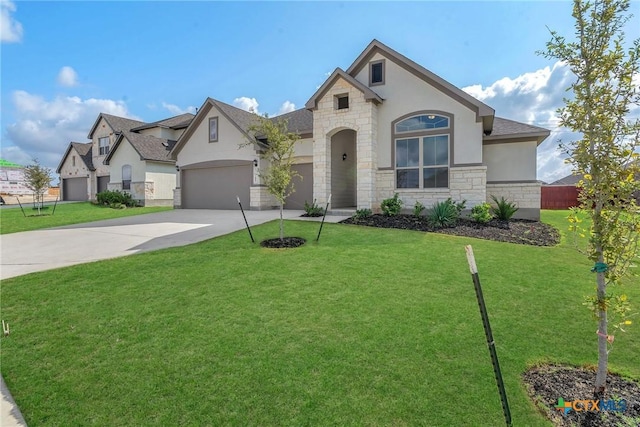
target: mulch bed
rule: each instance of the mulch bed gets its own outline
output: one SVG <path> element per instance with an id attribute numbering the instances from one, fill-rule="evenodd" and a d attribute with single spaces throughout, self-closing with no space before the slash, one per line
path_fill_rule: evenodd
<path id="1" fill-rule="evenodd" d="M 268 248 L 295 248 L 303 245 L 307 241 L 303 238 L 295 237 L 284 237 L 283 239 L 277 238 L 268 239 L 261 241 L 260 246 Z"/>
<path id="2" fill-rule="evenodd" d="M 531 397 L 540 409 L 556 426 L 607 427 L 640 425 L 640 384 L 610 373 L 607 377 L 607 390 L 604 398 L 599 401 L 598 407 L 599 411 L 594 410 L 580 411 L 570 410 L 566 414 L 554 408 L 558 405 L 558 399 L 562 398 L 566 402 L 573 402 L 577 400 L 594 400 L 594 386 L 596 372 L 590 369 L 551 365 L 546 365 L 532 368 L 522 376 Z M 602 403 L 610 400 L 616 400 L 615 410 L 603 410 L 610 402 Z M 593 408 L 593 404 L 588 404 L 589 409 Z M 613 404 L 608 409 L 614 409 Z M 584 405 L 577 405 L 578 409 Z"/>
<path id="3" fill-rule="evenodd" d="M 444 228 L 437 228 L 430 225 L 425 217 L 417 217 L 413 215 L 404 215 L 388 216 L 376 214 L 362 219 L 351 218 L 341 221 L 341 223 L 384 228 L 391 228 L 456 235 L 505 242 L 541 246 L 554 246 L 560 242 L 560 234 L 555 227 L 538 221 L 524 220 L 512 220 L 508 221 L 492 220 L 484 225 L 462 217 L 455 226 Z"/>

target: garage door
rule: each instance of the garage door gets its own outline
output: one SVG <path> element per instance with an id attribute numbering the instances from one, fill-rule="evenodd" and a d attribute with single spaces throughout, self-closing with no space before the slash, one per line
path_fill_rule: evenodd
<path id="1" fill-rule="evenodd" d="M 292 169 L 297 172 L 300 176 L 294 178 L 294 184 L 295 192 L 288 197 L 285 204 L 285 209 L 296 209 L 300 210 L 304 208 L 305 201 L 311 204 L 313 201 L 313 166 L 312 162 L 307 164 L 297 164 L 292 166 Z"/>
<path id="2" fill-rule="evenodd" d="M 239 209 L 236 196 L 240 197 L 244 209 L 248 209 L 250 201 L 250 187 L 252 183 L 252 165 L 237 165 L 194 169 L 182 169 L 181 176 L 182 208 L 191 209 Z"/>
<path id="3" fill-rule="evenodd" d="M 68 201 L 84 201 L 88 200 L 87 189 L 87 178 L 66 178 L 62 179 L 63 195 L 63 200 Z"/>
<path id="4" fill-rule="evenodd" d="M 102 176 L 97 178 L 97 193 L 102 192 L 107 190 L 108 188 L 108 184 L 110 180 L 110 176 Z"/>

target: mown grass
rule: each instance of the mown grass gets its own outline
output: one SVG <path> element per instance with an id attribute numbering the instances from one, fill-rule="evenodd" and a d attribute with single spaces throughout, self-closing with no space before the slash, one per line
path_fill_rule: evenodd
<path id="1" fill-rule="evenodd" d="M 2 318 L 10 322 L 12 334 L 2 340 L 2 373 L 29 425 L 243 425 L 496 426 L 504 422 L 463 245 L 473 244 L 515 425 L 540 426 L 549 424 L 528 398 L 520 377 L 527 367 L 542 360 L 580 365 L 596 363 L 595 325 L 582 303 L 584 295 L 593 291 L 591 264 L 564 241 L 559 247 L 534 247 L 434 234 L 326 224 L 319 244 L 314 242 L 318 223 L 288 221 L 286 234 L 306 237 L 310 242 L 298 249 L 270 250 L 251 244 L 245 231 L 192 245 L 20 277 L 2 282 Z M 617 338 L 610 359 L 611 369 L 640 380 L 640 328 L 635 324 Z M 277 236 L 277 224 L 273 222 L 253 229 L 257 239 Z M 566 227 L 565 212 L 545 212 L 545 220 Z M 640 286 L 628 286 L 628 295 L 640 305 Z"/>
<path id="2" fill-rule="evenodd" d="M 31 204 L 23 206 L 27 216 L 26 218 L 19 207 L 6 208 L 0 209 L 0 234 L 5 234 L 46 228 L 123 217 L 162 211 L 172 209 L 168 207 L 153 207 L 118 209 L 94 205 L 89 202 L 81 202 L 77 203 L 70 203 L 58 204 L 53 213 L 53 205 L 47 205 L 41 216 L 28 216 L 37 214 L 37 210 L 33 210 Z"/>

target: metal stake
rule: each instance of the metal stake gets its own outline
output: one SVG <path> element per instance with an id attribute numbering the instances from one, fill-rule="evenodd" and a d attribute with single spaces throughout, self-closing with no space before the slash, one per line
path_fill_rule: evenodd
<path id="1" fill-rule="evenodd" d="M 20 201 L 19 197 L 16 196 L 16 198 L 18 202 L 24 217 L 28 217 L 27 216 L 25 213 Z"/>
<path id="2" fill-rule="evenodd" d="M 253 237 L 245 214 L 240 200 L 238 195 L 237 197 L 237 201 L 240 207 L 245 223 L 250 236 L 253 243 L 255 243 L 255 241 Z"/>
<path id="3" fill-rule="evenodd" d="M 325 220 L 329 205 L 330 204 L 332 195 L 330 194 L 326 205 L 325 210 L 319 231 L 317 237 L 316 242 L 319 241 L 320 236 Z"/>
<path id="4" fill-rule="evenodd" d="M 55 201 L 54 206 L 52 213 L 52 217 L 55 213 L 55 210 L 57 205 L 58 199 L 59 201 L 59 196 L 58 196 Z"/>
<path id="5" fill-rule="evenodd" d="M 471 245 L 466 245 L 465 249 L 475 289 L 487 342 L 491 358 L 496 381 L 501 400 L 503 412 L 507 426 L 512 427 L 511 415 L 499 363 L 494 341 L 484 300 L 475 259 Z"/>

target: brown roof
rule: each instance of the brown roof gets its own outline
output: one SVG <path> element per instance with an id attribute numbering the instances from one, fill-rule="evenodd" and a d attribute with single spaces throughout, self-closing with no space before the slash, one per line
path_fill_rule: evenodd
<path id="1" fill-rule="evenodd" d="M 305 134 L 309 134 L 313 132 L 313 112 L 304 108 L 274 117 L 272 120 L 287 120 L 289 131 L 300 135 Z"/>
<path id="2" fill-rule="evenodd" d="M 152 128 L 157 127 L 173 129 L 177 129 L 186 128 L 195 116 L 190 113 L 185 113 L 176 116 L 154 122 L 146 124 L 130 129 L 132 131 L 138 131 Z"/>
<path id="3" fill-rule="evenodd" d="M 75 149 L 78 154 L 85 165 L 90 171 L 94 171 L 95 169 L 92 162 L 92 142 L 84 143 L 74 142 L 70 142 L 65 153 L 62 158 L 55 172 L 59 174 L 63 165 L 71 150 L 71 149 Z"/>
<path id="4" fill-rule="evenodd" d="M 537 140 L 538 146 L 550 133 L 550 131 L 544 128 L 523 123 L 512 120 L 499 117 L 494 118 L 493 128 L 490 135 L 485 135 L 482 141 L 497 141 L 516 138 L 530 138 L 533 140 Z"/>

